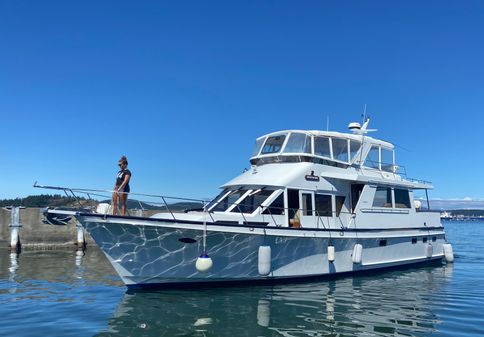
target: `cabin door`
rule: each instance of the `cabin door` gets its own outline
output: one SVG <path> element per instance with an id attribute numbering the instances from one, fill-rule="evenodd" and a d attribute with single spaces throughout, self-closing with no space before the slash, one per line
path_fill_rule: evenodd
<path id="1" fill-rule="evenodd" d="M 299 216 L 300 222 L 302 227 L 309 228 L 315 228 L 315 218 L 316 220 L 314 209 L 315 211 L 314 196 L 314 191 L 309 191 L 299 190 L 299 198 L 300 204 L 299 211 Z"/>
<path id="2" fill-rule="evenodd" d="M 352 184 L 351 187 L 351 212 L 354 213 L 355 213 L 356 207 L 358 203 L 360 196 L 364 187 L 364 184 Z"/>

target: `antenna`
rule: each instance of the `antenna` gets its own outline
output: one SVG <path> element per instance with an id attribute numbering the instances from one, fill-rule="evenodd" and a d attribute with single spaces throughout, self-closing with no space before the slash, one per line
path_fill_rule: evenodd
<path id="1" fill-rule="evenodd" d="M 366 115 L 367 105 L 365 102 L 364 106 L 364 110 L 363 113 L 362 117 L 363 115 L 363 123 L 367 122 L 366 121 Z"/>
<path id="2" fill-rule="evenodd" d="M 327 131 L 329 131 L 329 114 L 327 117 Z"/>

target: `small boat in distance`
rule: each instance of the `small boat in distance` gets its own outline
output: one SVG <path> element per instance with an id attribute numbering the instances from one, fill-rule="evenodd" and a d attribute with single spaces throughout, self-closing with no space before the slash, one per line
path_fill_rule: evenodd
<path id="1" fill-rule="evenodd" d="M 257 138 L 251 161 L 251 168 L 222 186 L 221 193 L 201 208 L 181 213 L 173 212 L 163 196 L 157 196 L 166 204 L 166 210 L 154 214 L 149 217 L 108 215 L 109 205 L 99 205 L 97 212 L 49 210 L 47 212 L 74 216 L 99 246 L 127 286 L 137 287 L 207 283 L 287 280 L 291 279 L 357 272 L 441 260 L 453 261 L 452 247 L 447 241 L 438 212 L 431 212 L 428 201 L 425 208 L 414 196 L 414 191 L 434 188 L 429 182 L 407 178 L 403 167 L 395 164 L 394 147 L 391 143 L 367 136 L 369 119 L 362 126 L 358 123 L 349 124 L 350 133 L 323 131 L 290 130 L 274 132 Z M 56 187 L 71 193 L 96 194 L 95 190 Z M 131 193 L 134 198 L 143 195 Z"/>

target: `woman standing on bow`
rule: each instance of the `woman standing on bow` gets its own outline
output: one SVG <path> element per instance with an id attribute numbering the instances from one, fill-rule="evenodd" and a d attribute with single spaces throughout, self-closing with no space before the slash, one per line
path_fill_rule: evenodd
<path id="1" fill-rule="evenodd" d="M 128 163 L 126 156 L 122 156 L 117 165 L 121 168 L 117 174 L 116 182 L 113 190 L 114 190 L 112 197 L 113 199 L 113 215 L 117 215 L 118 205 L 118 201 L 121 206 L 121 214 L 126 216 L 127 201 L 130 190 L 129 182 L 132 174 L 131 174 L 130 170 L 127 169 Z"/>

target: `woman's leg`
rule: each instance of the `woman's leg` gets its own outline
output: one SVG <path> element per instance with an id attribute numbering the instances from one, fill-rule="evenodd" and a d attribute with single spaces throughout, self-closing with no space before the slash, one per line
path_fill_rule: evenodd
<path id="1" fill-rule="evenodd" d="M 126 215 L 126 211 L 127 205 L 128 194 L 126 193 L 122 193 L 124 194 L 120 194 L 121 204 L 121 213 L 122 215 Z"/>
<path id="2" fill-rule="evenodd" d="M 118 206 L 118 202 L 119 196 L 118 198 L 118 193 L 113 193 L 112 198 L 112 204 L 113 210 L 112 208 L 113 215 L 117 215 Z"/>

